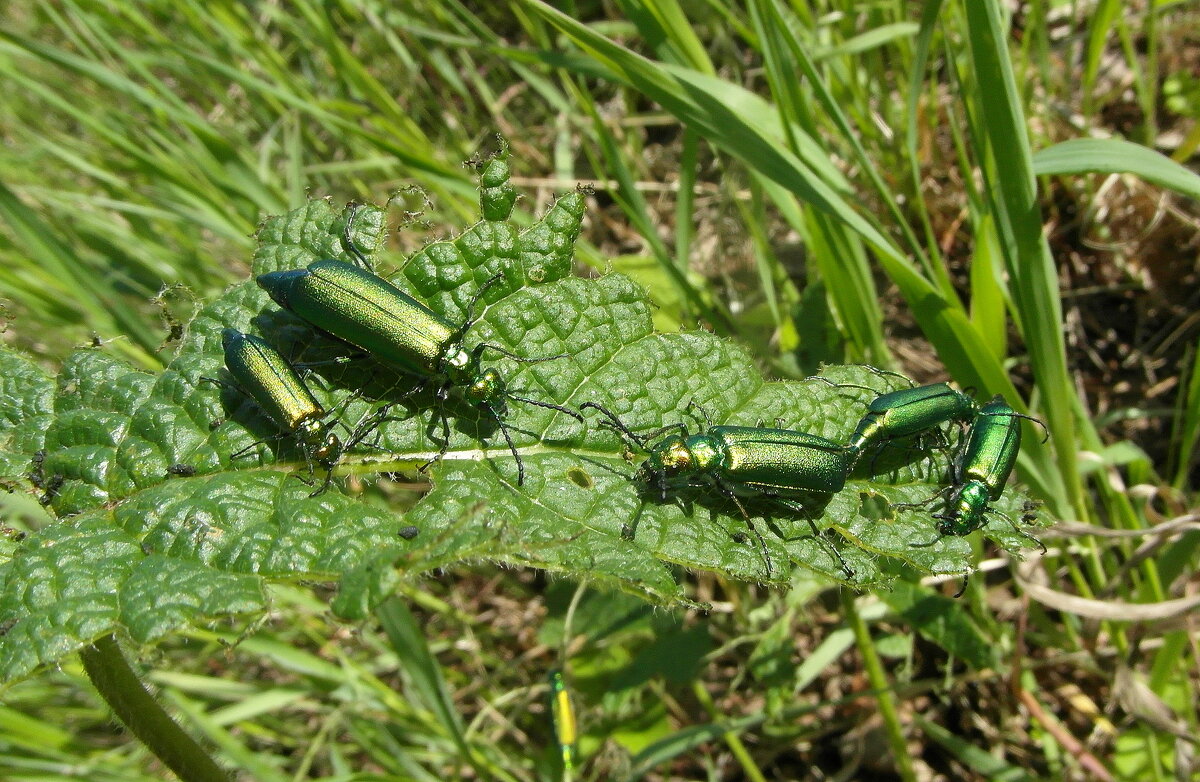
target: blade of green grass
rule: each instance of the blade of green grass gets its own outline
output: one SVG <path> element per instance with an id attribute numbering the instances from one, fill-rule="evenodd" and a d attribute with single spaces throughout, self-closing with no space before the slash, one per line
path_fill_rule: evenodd
<path id="1" fill-rule="evenodd" d="M 1108 38 L 1113 29 L 1113 23 L 1124 4 L 1119 0 L 1099 0 L 1087 15 L 1089 20 L 1086 41 L 1084 47 L 1084 63 L 1082 83 L 1083 113 L 1089 117 L 1093 114 L 1094 91 L 1101 60 L 1107 48 Z"/>
<path id="2" fill-rule="evenodd" d="M 190 726 L 199 731 L 235 764 L 236 768 L 244 771 L 254 779 L 266 782 L 286 782 L 290 778 L 278 770 L 272 760 L 249 748 L 241 740 L 208 714 L 200 703 L 185 696 L 181 693 L 168 691 L 172 707 L 180 712 Z"/>
<path id="3" fill-rule="evenodd" d="M 1174 460 L 1175 467 L 1172 485 L 1182 491 L 1187 485 L 1191 467 L 1196 458 L 1198 441 L 1200 443 L 1200 340 L 1191 354 L 1189 380 L 1182 384 L 1178 395 L 1177 414 L 1172 440 L 1174 447 L 1172 455 Z"/>
<path id="4" fill-rule="evenodd" d="M 813 59 L 817 61 L 839 57 L 852 57 L 883 46 L 898 39 L 909 38 L 917 34 L 919 30 L 919 25 L 911 22 L 898 22 L 878 27 L 846 40 L 835 46 L 815 52 Z"/>
<path id="5" fill-rule="evenodd" d="M 906 104 L 904 142 L 906 151 L 905 158 L 911 182 L 912 193 L 917 194 L 923 192 L 922 156 L 918 153 L 919 121 L 923 115 L 920 109 L 920 97 L 925 83 L 925 74 L 942 0 L 924 0 L 919 28 L 916 39 L 906 95 Z M 916 210 L 924 229 L 927 254 L 921 258 L 927 274 L 948 297 L 953 289 L 943 264 L 933 264 L 928 256 L 936 253 L 938 243 L 928 209 L 921 208 Z M 929 98 L 929 106 L 936 106 L 936 92 Z"/>
<path id="6" fill-rule="evenodd" d="M 109 285 L 106 278 L 80 266 L 74 254 L 58 240 L 57 233 L 4 184 L 0 182 L 0 220 L 8 224 L 22 253 L 37 260 L 37 280 L 30 282 L 25 270 L 0 269 L 0 289 L 4 294 L 27 304 L 41 299 L 39 307 L 43 312 L 58 312 L 57 317 L 65 324 L 76 320 L 60 307 L 62 302 L 76 302 L 88 324 L 104 336 L 123 334 L 132 338 L 113 342 L 115 350 L 144 367 L 160 367 L 160 363 L 152 353 L 160 338 L 149 332 L 144 323 L 117 303 L 120 297 Z"/>
<path id="7" fill-rule="evenodd" d="M 698 137 L 690 128 L 685 127 L 681 145 L 678 186 L 675 215 L 675 264 L 682 273 L 686 273 L 690 266 L 690 252 L 695 229 L 694 223 L 695 189 L 697 181 L 697 161 Z"/>
<path id="8" fill-rule="evenodd" d="M 975 138 L 977 149 L 989 151 L 994 165 L 983 167 L 989 186 L 986 192 L 996 219 L 1010 284 L 1013 306 L 1024 337 L 1054 446 L 1066 494 L 1049 497 L 1059 514 L 1067 514 L 1069 507 L 1082 517 L 1088 515 L 1076 458 L 1076 427 L 1089 428 L 1091 424 L 1082 415 L 1077 422 L 1078 405 L 1067 369 L 1057 273 L 1042 226 L 1025 120 L 1005 44 L 997 7 L 991 2 L 966 2 L 964 6 L 978 109 L 977 134 L 986 132 L 986 138 Z M 1027 425 L 1028 440 L 1034 440 L 1032 426 Z"/>
<path id="9" fill-rule="evenodd" d="M 971 312 L 971 321 L 987 343 L 996 359 L 1002 362 L 1007 355 L 1007 328 L 1005 290 L 1003 283 L 1003 255 L 991 215 L 979 213 L 974 221 L 975 250 L 970 268 Z"/>
<path id="10" fill-rule="evenodd" d="M 1041 150 L 1032 155 L 1032 170 L 1036 176 L 1096 173 L 1129 173 L 1165 188 L 1192 198 L 1200 199 L 1200 176 L 1164 155 L 1141 145 L 1118 139 L 1081 138 L 1064 141 Z"/>
<path id="11" fill-rule="evenodd" d="M 459 750 L 460 758 L 486 778 L 513 779 L 509 775 L 480 759 L 468 741 L 461 719 L 454 706 L 437 662 L 431 654 L 421 629 L 400 597 L 385 601 L 376 611 L 376 615 L 396 652 L 401 665 L 410 677 L 417 691 Z"/>
<path id="12" fill-rule="evenodd" d="M 638 27 L 639 31 L 650 44 L 660 58 L 714 76 L 715 70 L 705 47 L 696 34 L 679 4 L 673 0 L 618 0 L 628 18 Z"/>

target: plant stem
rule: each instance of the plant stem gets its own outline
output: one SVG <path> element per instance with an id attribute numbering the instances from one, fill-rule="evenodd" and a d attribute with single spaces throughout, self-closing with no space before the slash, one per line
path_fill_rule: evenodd
<path id="1" fill-rule="evenodd" d="M 723 733 L 723 738 L 744 772 L 747 778 L 755 782 L 766 782 L 766 780 L 736 731 L 730 730 Z M 722 717 L 702 682 L 697 679 L 693 681 L 692 688 L 695 695 L 709 716 L 714 722 L 719 721 Z"/>
<path id="2" fill-rule="evenodd" d="M 164 710 L 161 703 L 148 692 L 121 652 L 114 636 L 108 634 L 81 650 L 80 654 L 86 673 L 98 692 L 121 722 L 158 758 L 184 782 L 227 782 L 230 778 L 200 746 Z"/>
<path id="3" fill-rule="evenodd" d="M 874 646 L 868 628 L 856 608 L 854 595 L 848 590 L 841 590 L 843 613 L 855 636 L 872 689 L 876 697 L 889 745 L 893 755 L 897 772 L 905 782 L 916 782 L 917 778 L 909 755 L 890 684 Z"/>

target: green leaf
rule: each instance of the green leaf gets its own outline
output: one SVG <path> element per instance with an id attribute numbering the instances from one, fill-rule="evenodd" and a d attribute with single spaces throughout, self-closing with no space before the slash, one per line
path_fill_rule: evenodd
<path id="1" fill-rule="evenodd" d="M 845 41 L 840 44 L 818 52 L 814 55 L 814 59 L 823 60 L 835 57 L 857 55 L 875 48 L 883 46 L 897 39 L 909 38 L 917 34 L 920 28 L 918 24 L 911 22 L 899 22 L 880 26 Z"/>
<path id="2" fill-rule="evenodd" d="M 507 487 L 494 493 L 483 515 L 515 555 L 503 561 L 577 574 L 663 600 L 680 597 L 670 564 L 721 572 L 746 580 L 786 579 L 792 562 L 834 579 L 844 579 L 839 561 L 811 534 L 810 520 L 820 529 L 832 528 L 851 544 L 839 548 L 860 586 L 888 577 L 882 557 L 901 561 L 928 573 L 967 573 L 971 551 L 965 539 L 938 536 L 928 511 L 891 509 L 891 504 L 926 501 L 943 487 L 948 465 L 945 456 L 897 448 L 881 454 L 872 477 L 867 463 L 840 493 L 805 497 L 805 514 L 785 511 L 768 500 L 742 500 L 775 565 L 770 576 L 747 522 L 734 503 L 714 491 L 698 488 L 679 492 L 663 500 L 645 493 L 630 479 L 634 468 L 623 459 L 624 444 L 594 425 L 581 445 L 566 452 L 542 447 L 526 457 L 527 481 L 523 491 L 516 491 L 511 470 L 502 473 L 497 463 L 458 461 L 439 471 L 435 490 L 409 517 L 421 530 L 452 530 L 479 500 L 484 486 Z M 586 355 L 569 339 L 561 348 L 585 359 L 579 389 L 568 401 L 600 401 L 637 430 L 680 421 L 696 428 L 695 413 L 686 410 L 693 401 L 720 423 L 752 426 L 779 419 L 783 426 L 845 442 L 873 393 L 817 381 L 765 383 L 742 350 L 705 333 L 652 335 L 644 305 L 636 317 L 622 318 L 627 333 L 609 332 L 593 345 L 594 355 Z M 577 283 L 594 296 L 610 290 L 618 300 L 630 294 L 628 281 L 614 274 L 595 283 Z M 825 375 L 839 382 L 882 385 L 878 376 L 861 367 L 829 369 Z M 1007 525 L 996 523 L 985 532 L 1018 548 L 1029 541 L 1006 539 Z"/>
<path id="3" fill-rule="evenodd" d="M 1087 138 L 1064 141 L 1033 154 L 1033 170 L 1036 175 L 1058 175 L 1092 173 L 1131 173 L 1160 186 L 1194 198 L 1200 198 L 1200 176 L 1160 153 L 1144 146 L 1118 139 L 1097 139 Z"/>
<path id="4" fill-rule="evenodd" d="M 310 499 L 310 489 L 282 472 L 249 470 L 171 481 L 136 495 L 110 511 L 94 511 L 62 520 L 28 537 L 9 562 L 0 566 L 0 626 L 8 629 L 0 640 L 0 681 L 22 676 L 37 666 L 51 663 L 100 636 L 121 629 L 137 642 L 149 643 L 189 624 L 234 613 L 261 611 L 265 606 L 262 578 L 331 580 L 375 552 L 391 549 L 398 553 L 411 545 L 397 537 L 397 516 L 332 492 Z"/>
<path id="5" fill-rule="evenodd" d="M 27 360 L 1 350 L 0 424 L 9 476 L 22 475 L 37 449 L 44 449 L 43 482 L 60 483 L 50 502 L 60 521 L 13 544 L 0 581 L 0 680 L 20 677 L 110 632 L 147 644 L 189 624 L 264 610 L 266 581 L 342 581 L 333 609 L 346 618 L 364 618 L 405 579 L 430 569 L 481 558 L 584 576 L 662 603 L 685 600 L 676 566 L 721 572 L 740 579 L 785 581 L 796 564 L 833 578 L 844 578 L 834 540 L 859 586 L 894 577 L 898 569 L 957 574 L 970 568 L 967 540 L 940 537 L 925 509 L 895 511 L 892 503 L 925 501 L 945 486 L 949 455 L 907 442 L 866 459 L 841 492 L 798 495 L 799 513 L 763 497 L 734 500 L 702 486 L 661 497 L 638 488 L 623 442 L 592 419 L 585 426 L 559 411 L 511 400 L 503 420 L 526 465 L 524 486 L 498 422 L 468 406 L 454 388 L 442 399 L 434 386 L 412 392 L 418 381 L 315 331 L 247 280 L 197 312 L 166 371 L 144 373 L 99 349 L 79 350 L 66 360 L 54 384 Z M 536 364 L 496 358 L 514 394 L 569 407 L 598 402 L 641 431 L 679 423 L 697 432 L 706 419 L 733 425 L 780 424 L 844 443 L 873 396 L 904 383 L 862 367 L 828 368 L 822 381 L 766 382 L 745 350 L 705 332 L 657 334 L 644 290 L 619 273 L 592 280 L 570 277 L 572 250 L 584 213 L 581 193 L 567 193 L 533 226 L 520 232 L 507 221 L 515 198 L 502 157 L 482 164 L 481 220 L 453 239 L 429 244 L 389 276 L 455 322 L 492 275 L 504 273 L 504 282 L 490 289 L 464 342 L 470 347 L 485 342 L 525 358 L 556 356 Z M 293 360 L 305 362 L 312 392 L 349 427 L 389 403 L 389 419 L 342 457 L 336 472 L 360 478 L 415 470 L 440 455 L 443 423 L 450 432 L 441 460 L 430 468 L 435 488 L 405 515 L 375 491 L 347 497 L 338 487 L 313 497 L 305 457 L 241 392 L 204 379 L 226 379 L 219 333 L 226 326 L 259 333 Z M 261 225 L 255 273 L 303 266 L 321 257 L 348 257 L 347 222 L 355 244 L 374 255 L 386 238 L 385 211 L 372 205 L 338 210 L 317 200 Z M 985 533 L 1012 546 L 1027 544 L 1003 523 Z"/>
<path id="6" fill-rule="evenodd" d="M 7 349 L 0 349 L 0 479 L 13 479 L 25 476 L 29 469 L 33 454 L 42 449 L 46 427 L 52 417 L 53 380 L 27 358 Z"/>
<path id="7" fill-rule="evenodd" d="M 965 662 L 974 670 L 980 670 L 995 666 L 998 660 L 995 649 L 966 612 L 962 611 L 960 603 L 911 583 L 899 582 L 893 588 L 882 593 L 881 597 L 909 624 L 920 633 Z"/>

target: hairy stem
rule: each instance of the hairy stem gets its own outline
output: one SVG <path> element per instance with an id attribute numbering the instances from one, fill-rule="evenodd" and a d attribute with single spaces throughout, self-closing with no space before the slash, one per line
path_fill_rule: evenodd
<path id="1" fill-rule="evenodd" d="M 213 759 L 166 713 L 161 704 L 147 691 L 121 652 L 114 636 L 108 634 L 82 650 L 80 654 L 87 675 L 101 696 L 124 725 L 158 758 L 184 782 L 228 782 L 230 777 L 218 767 Z"/>

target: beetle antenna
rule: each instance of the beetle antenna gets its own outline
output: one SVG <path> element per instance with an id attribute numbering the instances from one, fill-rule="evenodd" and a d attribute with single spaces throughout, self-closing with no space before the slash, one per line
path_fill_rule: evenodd
<path id="1" fill-rule="evenodd" d="M 247 394 L 238 386 L 223 379 L 204 376 L 199 376 L 197 380 L 204 382 L 208 382 L 222 388 L 234 391 L 244 396 Z"/>
<path id="2" fill-rule="evenodd" d="M 1009 416 L 1024 419 L 1036 424 L 1043 430 L 1044 435 L 1041 442 L 1046 443 L 1050 438 L 1050 434 L 1048 428 L 1044 422 L 1035 417 L 1014 412 Z"/>
<path id="3" fill-rule="evenodd" d="M 840 383 L 818 375 L 804 378 L 805 381 L 818 381 L 835 388 L 841 389 L 844 388 L 853 388 L 867 391 L 876 395 L 880 394 L 879 390 L 864 385 L 852 383 Z"/>
<path id="4" fill-rule="evenodd" d="M 509 431 L 502 418 L 494 409 L 488 406 L 488 409 L 497 423 L 515 460 L 518 470 L 518 487 L 523 486 L 524 480 L 524 470 L 523 461 L 517 449 Z"/>
<path id="5" fill-rule="evenodd" d="M 469 302 L 466 309 L 466 317 L 462 326 L 453 334 L 452 341 L 459 341 L 476 321 L 477 323 L 478 318 L 475 314 L 476 307 L 480 299 L 485 295 L 487 290 L 497 283 L 504 279 L 504 274 L 499 272 L 484 282 L 482 286 L 476 290 Z"/>
<path id="6" fill-rule="evenodd" d="M 713 422 L 708 412 L 705 407 L 691 399 L 685 409 L 685 412 L 690 412 L 693 408 L 699 411 L 703 417 L 706 423 L 706 428 L 712 428 Z"/>
<path id="7" fill-rule="evenodd" d="M 531 358 L 527 357 L 522 357 L 496 345 L 488 343 L 481 343 L 472 350 L 471 354 L 473 361 L 478 361 L 482 356 L 483 350 L 491 350 L 520 363 L 540 363 L 570 357 L 570 354 L 563 353 L 551 356 Z"/>
<path id="8" fill-rule="evenodd" d="M 230 455 L 230 460 L 241 458 L 250 453 L 259 446 L 272 442 L 284 439 L 291 435 L 289 432 L 280 432 L 280 433 L 258 440 Z"/>
<path id="9" fill-rule="evenodd" d="M 579 409 L 581 411 L 586 408 L 592 408 L 601 412 L 608 420 L 608 424 L 617 430 L 630 441 L 645 451 L 647 439 L 636 434 L 632 431 L 621 421 L 617 415 L 600 404 L 595 402 L 588 401 L 580 404 Z"/>
<path id="10" fill-rule="evenodd" d="M 511 399 L 532 405 L 561 412 L 573 418 L 583 425 L 584 419 L 582 414 L 576 411 L 557 404 L 537 400 L 508 393 L 505 395 Z"/>
<path id="11" fill-rule="evenodd" d="M 1035 417 L 1010 410 L 1008 412 L 998 413 L 991 413 L 987 414 L 1002 417 L 1017 418 L 1027 420 L 1039 426 L 1043 431 L 1044 435 L 1041 442 L 1044 443 L 1048 441 L 1050 437 L 1050 433 L 1045 423 L 1041 420 Z"/>
<path id="12" fill-rule="evenodd" d="M 348 213 L 343 230 L 342 239 L 347 252 L 365 269 L 373 273 L 373 265 L 357 246 L 352 237 L 353 226 L 362 205 L 352 202 L 346 206 Z"/>
<path id="13" fill-rule="evenodd" d="M 867 364 L 858 364 L 854 366 L 863 368 L 880 377 L 890 377 L 897 378 L 905 382 L 911 388 L 917 388 L 916 383 L 911 379 L 897 372 L 880 368 Z"/>
<path id="14" fill-rule="evenodd" d="M 923 501 L 917 502 L 892 503 L 889 505 L 890 509 L 917 509 L 926 507 L 943 496 L 945 492 L 955 487 L 949 486 L 942 489 Z M 940 515 L 934 515 L 933 518 L 944 518 Z"/>

